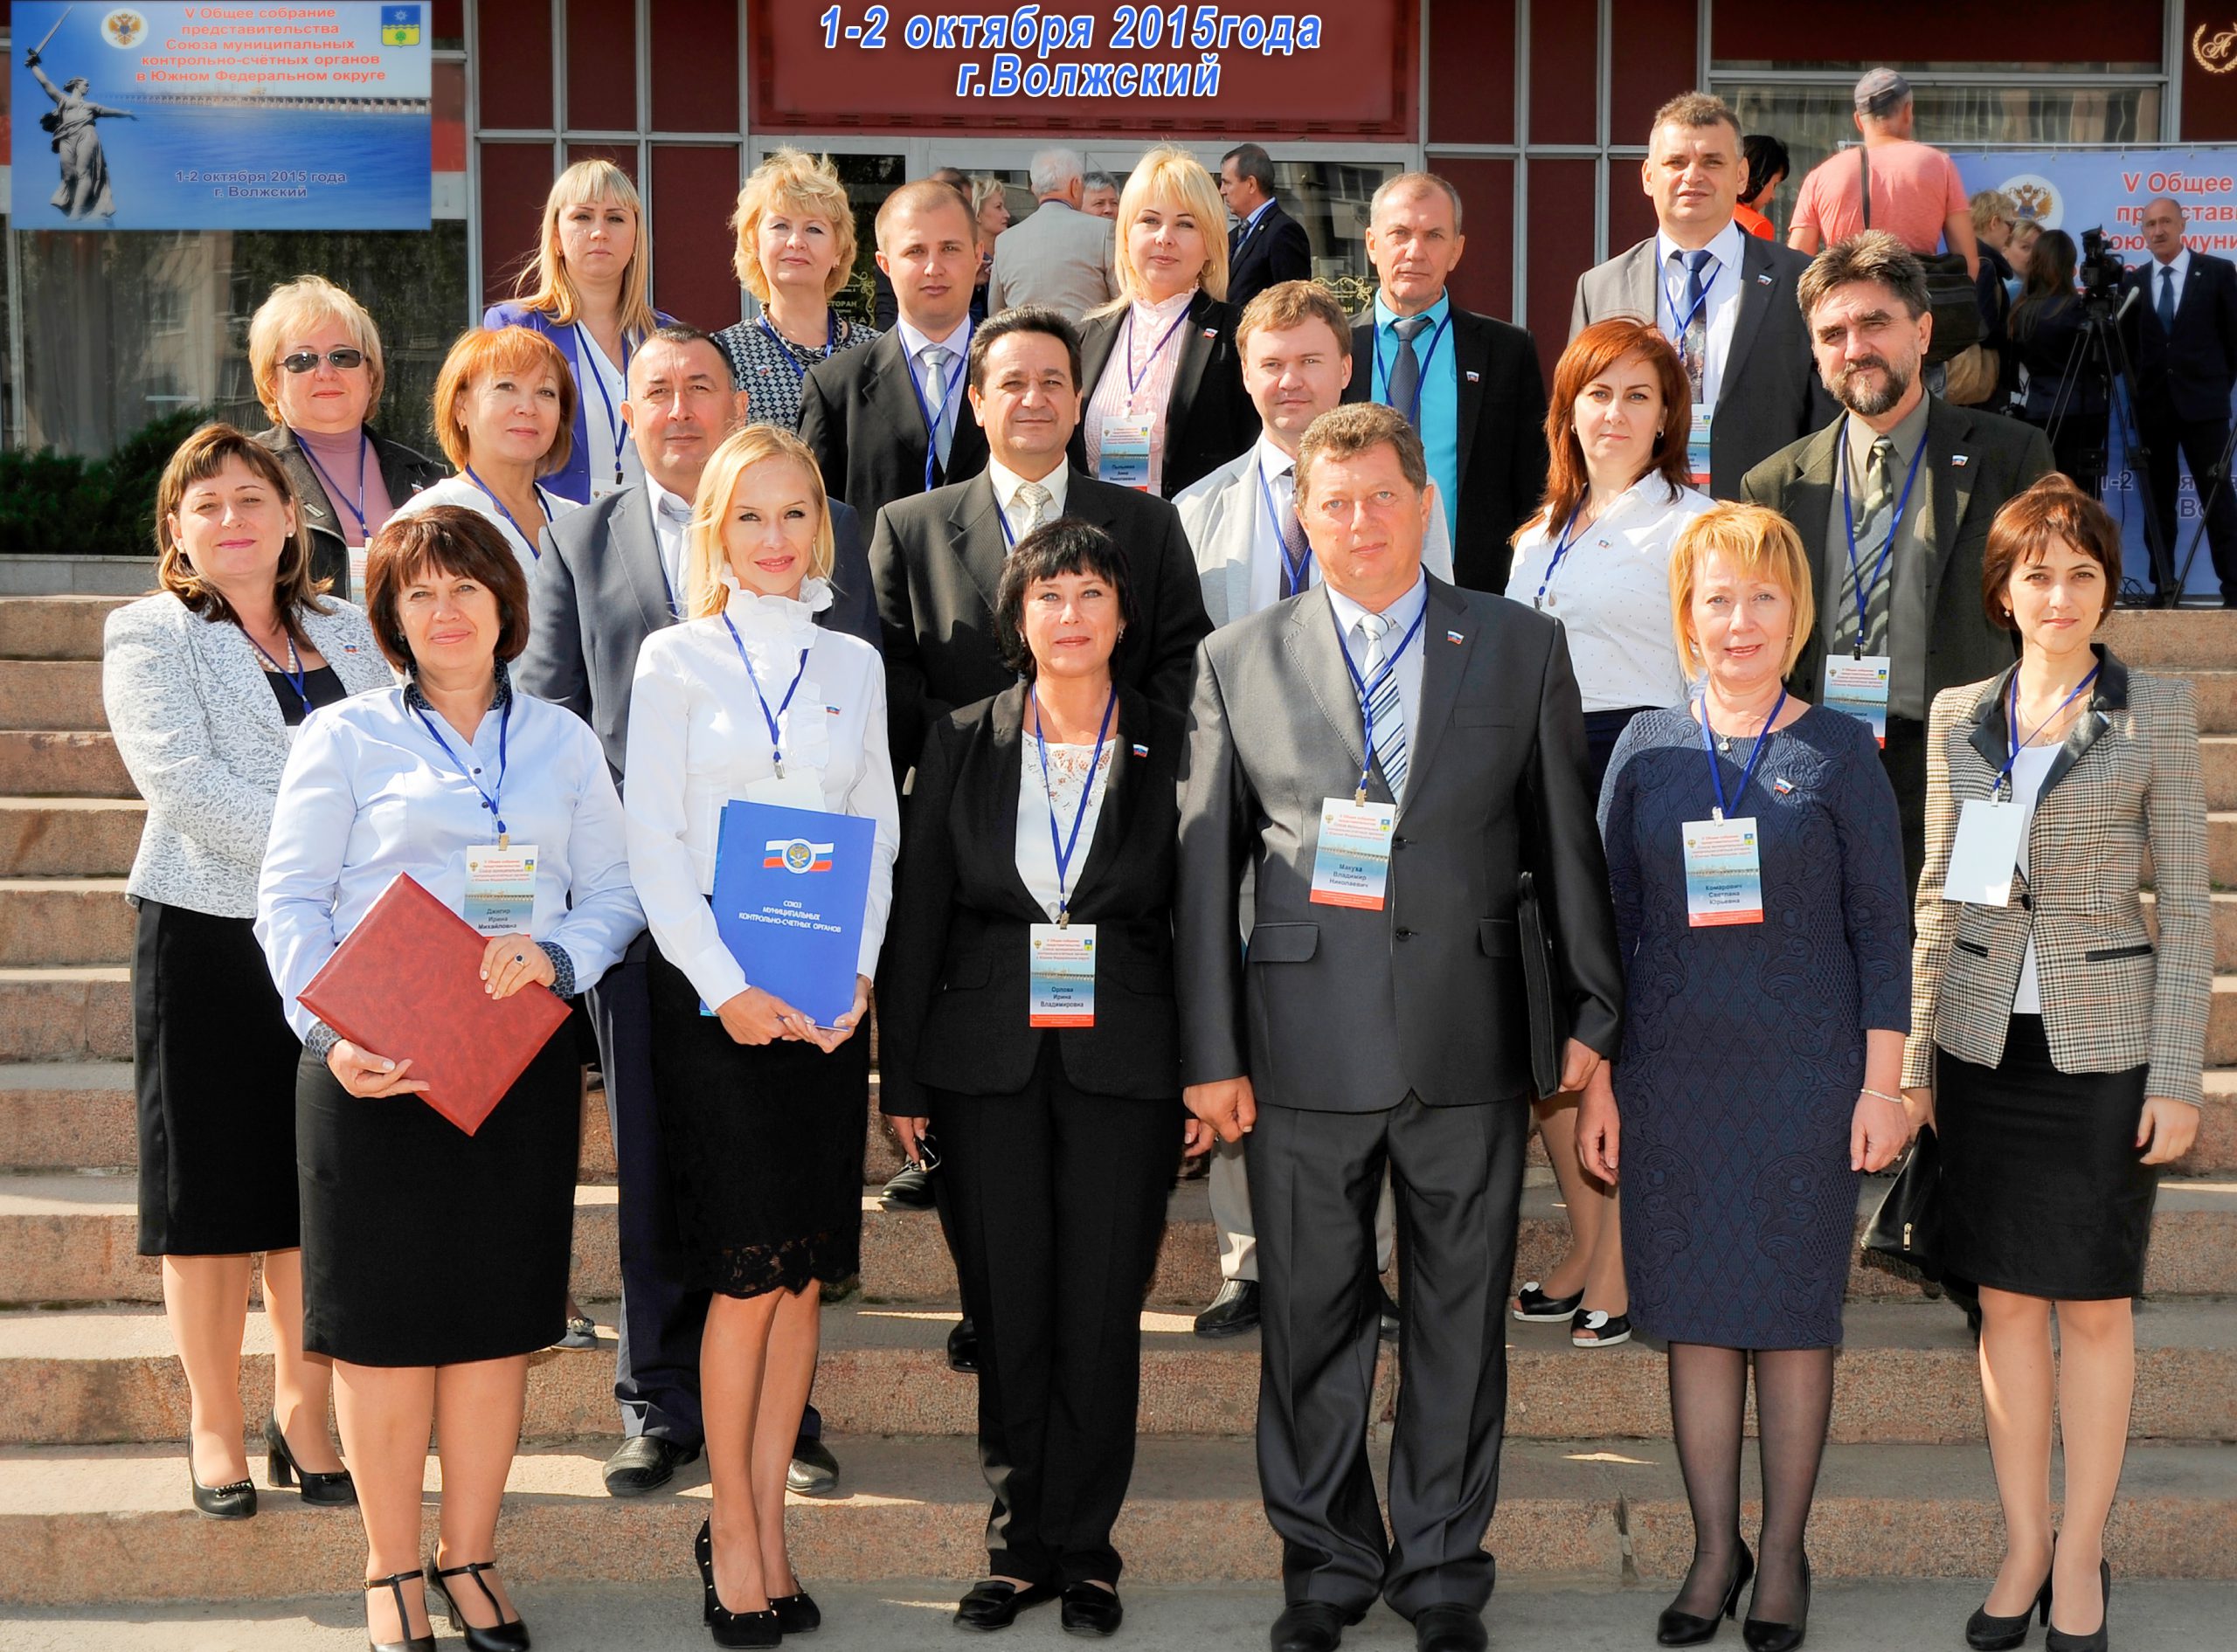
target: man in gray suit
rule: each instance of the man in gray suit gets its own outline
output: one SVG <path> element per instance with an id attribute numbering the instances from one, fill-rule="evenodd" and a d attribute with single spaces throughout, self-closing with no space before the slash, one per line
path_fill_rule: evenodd
<path id="1" fill-rule="evenodd" d="M 1826 424 L 1836 410 L 1812 371 L 1810 344 L 1795 295 L 1807 258 L 1741 230 L 1733 215 L 1745 176 L 1738 120 L 1720 98 L 1689 92 L 1666 103 L 1656 114 L 1642 171 L 1642 188 L 1656 207 L 1658 232 L 1578 278 L 1569 336 L 1595 322 L 1620 316 L 1659 326 L 1678 348 L 1693 387 L 1694 485 L 1721 499 L 1738 498 L 1743 476 L 1763 459 Z"/>
<path id="2" fill-rule="evenodd" d="M 531 596 L 530 645 L 512 669 L 522 689 L 571 708 L 597 732 L 618 784 L 624 780 L 628 708 L 638 651 L 650 632 L 677 622 L 683 572 L 683 526 L 709 458 L 746 417 L 721 349 L 698 329 L 674 324 L 660 328 L 634 352 L 623 410 L 646 481 L 563 515 L 545 529 Z M 709 1293 L 683 1289 L 661 1267 L 661 1235 L 671 1228 L 652 1088 L 646 936 L 589 992 L 617 1164 L 621 1291 L 615 1389 L 626 1436 L 606 1466 L 604 1481 L 613 1496 L 637 1496 L 658 1489 L 703 1448 L 697 1352 Z M 835 586 L 853 590 L 817 620 L 878 644 L 879 635 L 859 519 L 834 501 Z M 838 1469 L 820 1441 L 820 1420 L 810 1407 L 790 1477 L 793 1490 L 834 1491 Z"/>
<path id="3" fill-rule="evenodd" d="M 1299 502 L 1323 584 L 1221 628 L 1199 647 L 1181 806 L 1175 944 L 1189 1137 L 1248 1138 L 1264 1305 L 1257 1459 L 1269 1519 L 1284 1540 L 1286 1607 L 1273 1628 L 1274 1652 L 1330 1652 L 1380 1595 L 1413 1623 L 1421 1652 L 1478 1652 L 1494 1564 L 1481 1545 L 1496 1500 L 1506 1391 L 1504 1311 L 1513 1263 L 1534 1061 L 1560 1034 L 1527 1009 L 1521 874 L 1533 878 L 1551 955 L 1541 957 L 1565 1043 L 1558 1082 L 1577 1087 L 1617 1046 L 1622 980 L 1603 854 L 1585 777 L 1583 714 L 1560 624 L 1527 607 L 1425 577 L 1419 558 L 1431 505 L 1421 438 L 1394 409 L 1358 403 L 1324 415 L 1305 433 L 1297 462 Z M 1365 1448 L 1377 1338 L 1373 1210 L 1386 1166 L 1396 1185 L 1402 1244 L 1403 1400 L 1390 1448 L 1387 1536 Z M 1237 950 L 1233 919 L 1246 867 L 1256 876 L 1255 916 L 1245 953 Z"/>
<path id="4" fill-rule="evenodd" d="M 1029 217 L 1004 232 L 998 239 L 986 297 L 988 315 L 1021 304 L 1047 305 L 1077 324 L 1087 312 L 1109 301 L 1118 291 L 1114 261 L 1115 232 L 1112 223 L 1083 211 L 1084 162 L 1077 151 L 1052 148 L 1033 156 L 1028 177 L 1038 204 Z"/>

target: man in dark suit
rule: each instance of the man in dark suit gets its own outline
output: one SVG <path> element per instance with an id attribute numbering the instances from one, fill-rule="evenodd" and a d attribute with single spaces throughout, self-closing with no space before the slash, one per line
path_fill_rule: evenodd
<path id="1" fill-rule="evenodd" d="M 1219 191 L 1236 223 L 1229 232 L 1229 270 L 1226 301 L 1239 314 L 1260 291 L 1283 281 L 1311 279 L 1311 247 L 1305 228 L 1287 214 L 1276 200 L 1274 167 L 1267 150 L 1255 143 L 1245 143 L 1229 150 L 1222 158 L 1218 182 Z"/>
<path id="2" fill-rule="evenodd" d="M 1379 1595 L 1414 1624 L 1421 1652 L 1479 1652 L 1494 1569 L 1481 1544 L 1494 1509 L 1506 1396 L 1505 1318 L 1534 1077 L 1519 899 L 1520 874 L 1534 875 L 1562 996 L 1563 1088 L 1580 1087 L 1616 1045 L 1623 979 L 1585 761 L 1581 704 L 1559 623 L 1525 606 L 1456 589 L 1422 573 L 1418 555 L 1432 504 L 1420 438 L 1392 409 L 1349 405 L 1324 415 L 1305 434 L 1297 465 L 1299 505 L 1324 584 L 1222 627 L 1199 650 L 1181 817 L 1175 947 L 1186 1105 L 1223 1141 L 1245 1136 L 1258 1230 L 1264 1337 L 1257 1454 L 1268 1517 L 1284 1541 L 1286 1607 L 1273 1628 L 1274 1652 L 1329 1652 Z M 1407 1390 L 1390 1445 L 1387 1538 L 1366 1447 L 1378 1324 L 1372 1224 L 1385 1166 L 1391 1167 L 1405 1247 L 1400 1346 Z M 1246 867 L 1256 874 L 1255 912 L 1246 954 L 1236 948 L 1234 917 Z"/>
<path id="3" fill-rule="evenodd" d="M 2237 497 L 2219 469 L 2228 438 L 2233 382 L 2237 380 L 2237 264 L 2190 250 L 2184 243 L 2185 218 L 2178 203 L 2164 197 L 2146 205 L 2142 227 L 2150 261 L 2130 270 L 2123 285 L 2143 294 L 2132 324 L 2139 391 L 2138 436 L 2149 453 L 2148 480 L 2163 543 L 2172 555 L 2180 550 L 2178 536 L 2178 453 L 2189 468 L 2206 514 L 2207 541 L 2226 607 L 2237 607 Z"/>
<path id="4" fill-rule="evenodd" d="M 1450 183 L 1432 174 L 1415 172 L 1386 181 L 1374 195 L 1366 246 L 1380 279 L 1373 315 L 1353 329 L 1354 367 L 1345 401 L 1372 400 L 1396 407 L 1420 434 L 1450 533 L 1456 584 L 1471 589 L 1503 593 L 1512 563 L 1511 535 L 1539 507 L 1549 460 L 1544 432 L 1548 400 L 1534 344 L 1527 331 L 1453 306 L 1445 286 L 1464 250 L 1459 197 Z"/>
<path id="5" fill-rule="evenodd" d="M 1779 511 L 1797 529 L 1809 556 L 1818 612 L 1789 681 L 1794 695 L 1884 722 L 1882 761 L 1898 797 L 1908 886 L 1915 886 L 1924 860 L 1925 718 L 1937 693 L 1993 675 L 2012 664 L 2017 638 L 1989 623 L 1982 600 L 1983 565 L 1990 525 L 2000 506 L 2053 468 L 2044 432 L 2013 419 L 1943 402 L 1924 390 L 1920 367 L 1933 329 L 1923 269 L 1891 232 L 1869 230 L 1824 251 L 1812 262 L 1799 287 L 1821 377 L 1847 416 L 1763 461 L 1742 480 L 1745 498 Z"/>
<path id="6" fill-rule="evenodd" d="M 1739 123 L 1721 99 L 1690 92 L 1668 102 L 1657 114 L 1641 175 L 1643 189 L 1656 207 L 1658 232 L 1578 278 L 1569 336 L 1595 322 L 1619 316 L 1659 326 L 1679 349 L 1694 388 L 1694 444 L 1708 434 L 1693 483 L 1719 499 L 1739 498 L 1743 477 L 1761 460 L 1825 425 L 1838 410 L 1813 373 L 1810 342 L 1795 293 L 1810 259 L 1773 241 L 1746 234 L 1734 219 L 1738 191 L 1745 180 Z"/>
<path id="7" fill-rule="evenodd" d="M 618 785 L 625 783 L 626 736 L 637 653 L 647 636 L 679 619 L 683 577 L 683 527 L 709 457 L 746 416 L 719 347 L 697 329 L 673 323 L 656 331 L 634 354 L 623 411 L 646 480 L 562 516 L 544 529 L 527 649 L 512 668 L 521 688 L 572 709 L 597 732 Z M 648 937 L 643 935 L 590 992 L 620 1185 L 620 1248 L 622 1289 L 615 1387 L 626 1438 L 605 1467 L 606 1486 L 613 1496 L 638 1496 L 660 1487 L 703 1448 L 697 1357 L 709 1293 L 682 1289 L 661 1267 L 661 1236 L 671 1227 L 652 1086 L 646 967 Z M 876 644 L 879 639 L 858 517 L 834 501 L 835 588 L 854 587 L 816 620 Z M 837 1467 L 820 1441 L 820 1420 L 810 1407 L 790 1480 L 794 1490 L 835 1490 Z"/>
<path id="8" fill-rule="evenodd" d="M 986 463 L 985 439 L 963 407 L 964 359 L 971 335 L 969 314 L 978 258 L 976 233 L 967 203 L 944 182 L 921 179 L 894 190 L 876 214 L 877 264 L 893 280 L 899 311 L 895 326 L 871 344 L 831 356 L 811 368 L 803 384 L 799 432 L 818 460 L 827 490 L 869 520 L 886 504 L 977 473 Z"/>

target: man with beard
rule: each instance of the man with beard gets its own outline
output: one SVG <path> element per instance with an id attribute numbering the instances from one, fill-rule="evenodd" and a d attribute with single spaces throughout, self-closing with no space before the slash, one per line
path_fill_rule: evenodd
<path id="1" fill-rule="evenodd" d="M 1995 675 L 2013 661 L 2016 636 L 1990 625 L 1982 602 L 1983 560 L 1991 523 L 2000 506 L 2053 468 L 2044 433 L 2012 419 L 1942 401 L 1923 388 L 1920 368 L 1932 330 L 1923 268 L 1892 232 L 1868 230 L 1818 254 L 1797 287 L 1819 377 L 1846 413 L 1827 428 L 1772 455 L 1744 477 L 1744 498 L 1780 511 L 1798 530 L 1811 556 L 1817 609 L 1814 633 L 1797 660 L 1789 689 L 1868 720 L 1881 735 L 1882 761 L 1898 796 L 1908 883 L 1915 888 L 1923 861 L 1927 709 L 1941 690 Z"/>

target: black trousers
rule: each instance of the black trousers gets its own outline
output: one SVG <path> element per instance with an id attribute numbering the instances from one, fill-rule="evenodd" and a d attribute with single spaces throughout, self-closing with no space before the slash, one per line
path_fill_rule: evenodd
<path id="1" fill-rule="evenodd" d="M 1026 1091 L 1001 1096 L 932 1092 L 959 1273 L 980 1334 L 980 1455 L 994 1500 L 987 1527 L 990 1573 L 1050 1584 L 1118 1580 L 1122 1563 L 1110 1538 L 1132 1476 L 1139 1386 L 1141 1306 L 1156 1257 L 1179 1152 L 1180 1102 L 1086 1094 L 1069 1082 L 1051 1035 Z"/>
<path id="2" fill-rule="evenodd" d="M 2237 497 L 2228 481 L 2216 488 L 2210 473 L 2220 462 L 2231 430 L 2227 415 L 2203 420 L 2181 420 L 2162 402 L 2147 397 L 2138 410 L 2138 433 L 2150 452 L 2147 473 L 2152 505 L 2178 574 L 2187 552 L 2192 525 L 2178 518 L 2178 453 L 2190 470 L 2201 505 L 2206 505 L 2206 541 L 2226 605 L 2237 604 Z"/>
<path id="3" fill-rule="evenodd" d="M 1924 861 L 1924 805 L 1927 785 L 1927 726 L 1922 721 L 1891 715 L 1887 717 L 1885 743 L 1881 750 L 1882 764 L 1896 796 L 1902 842 L 1906 891 L 1915 896 Z"/>
<path id="4" fill-rule="evenodd" d="M 1380 1595 L 1409 1621 L 1429 1605 L 1451 1603 L 1479 1611 L 1492 1593 L 1495 1565 L 1482 1544 L 1496 1503 L 1507 1385 L 1506 1296 L 1513 1272 L 1529 1107 L 1520 1097 L 1470 1106 L 1430 1108 L 1410 1096 L 1397 1108 L 1369 1113 L 1314 1112 L 1261 1102 L 1247 1151 L 1261 1270 L 1263 1354 L 1257 1451 L 1268 1517 L 1284 1543 L 1285 1596 L 1362 1612 Z M 1372 1222 L 1386 1165 L 1396 1189 L 1402 1317 L 1400 1395 L 1389 1466 L 1389 1533 L 1386 1536 L 1366 1447 L 1379 1332 Z"/>

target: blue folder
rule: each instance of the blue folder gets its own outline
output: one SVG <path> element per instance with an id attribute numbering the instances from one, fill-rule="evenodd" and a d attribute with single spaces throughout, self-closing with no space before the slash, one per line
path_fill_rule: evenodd
<path id="1" fill-rule="evenodd" d="M 751 985 L 768 992 L 828 1027 L 854 1006 L 862 926 L 865 912 L 876 829 L 870 819 L 734 799 L 725 803 L 720 823 L 711 902 L 721 937 Z"/>

